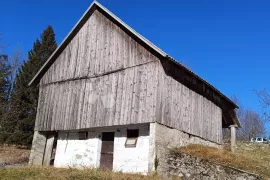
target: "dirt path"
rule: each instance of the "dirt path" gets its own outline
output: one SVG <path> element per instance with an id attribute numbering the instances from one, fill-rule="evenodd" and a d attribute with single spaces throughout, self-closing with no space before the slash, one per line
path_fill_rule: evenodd
<path id="1" fill-rule="evenodd" d="M 14 146 L 0 146 L 0 168 L 4 168 L 9 167 L 18 166 L 27 164 L 30 152 L 31 151 L 27 149 L 22 147 Z"/>
<path id="2" fill-rule="evenodd" d="M 18 166 L 23 166 L 27 165 L 27 162 L 22 162 L 22 163 L 8 164 L 2 163 L 4 164 L 0 164 L 0 168 L 6 168 Z"/>

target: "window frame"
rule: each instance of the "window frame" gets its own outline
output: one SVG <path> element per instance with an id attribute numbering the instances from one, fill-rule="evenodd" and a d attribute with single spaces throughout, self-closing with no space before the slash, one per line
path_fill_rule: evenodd
<path id="1" fill-rule="evenodd" d="M 139 129 L 127 129 L 127 137 L 125 143 L 125 147 L 128 148 L 132 148 L 136 147 L 139 135 Z M 132 140 L 135 142 L 132 144 L 128 144 L 128 140 L 129 141 Z M 135 135 L 131 133 L 135 133 L 137 135 L 133 136 Z"/>

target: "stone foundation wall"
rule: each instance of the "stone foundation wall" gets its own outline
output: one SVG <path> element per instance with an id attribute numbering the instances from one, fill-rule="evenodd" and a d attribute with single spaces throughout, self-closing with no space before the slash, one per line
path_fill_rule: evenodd
<path id="1" fill-rule="evenodd" d="M 180 176 L 184 179 L 189 180 L 214 180 L 218 179 L 223 180 L 257 180 L 262 179 L 262 178 L 256 175 L 245 172 L 234 168 L 217 164 L 215 164 L 206 160 L 203 160 L 199 158 L 190 156 L 183 153 L 178 153 L 171 151 L 171 152 L 167 158 L 166 164 L 167 162 L 167 164 L 166 168 L 168 173 L 167 175 L 171 175 Z"/>
<path id="2" fill-rule="evenodd" d="M 185 146 L 189 144 L 198 144 L 219 148 L 221 148 L 221 145 L 216 143 L 205 140 L 199 137 L 194 136 L 190 134 L 180 131 L 176 129 L 170 128 L 161 124 L 157 123 L 155 123 L 155 135 L 156 133 L 155 139 L 156 153 L 155 158 L 156 170 L 162 175 L 167 174 L 167 158 L 170 153 L 170 149 L 176 147 Z"/>

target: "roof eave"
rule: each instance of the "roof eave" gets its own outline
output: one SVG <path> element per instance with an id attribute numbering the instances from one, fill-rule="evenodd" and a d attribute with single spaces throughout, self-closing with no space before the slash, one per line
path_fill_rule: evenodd
<path id="1" fill-rule="evenodd" d="M 168 59 L 173 62 L 177 65 L 179 66 L 186 71 L 188 71 L 190 73 L 199 80 L 203 82 L 205 84 L 210 87 L 221 96 L 228 102 L 233 106 L 233 109 L 238 108 L 239 108 L 237 104 L 236 104 L 230 99 L 217 89 L 205 80 L 203 79 L 195 73 L 187 68 L 177 61 L 171 57 L 169 56 L 167 56 Z"/>

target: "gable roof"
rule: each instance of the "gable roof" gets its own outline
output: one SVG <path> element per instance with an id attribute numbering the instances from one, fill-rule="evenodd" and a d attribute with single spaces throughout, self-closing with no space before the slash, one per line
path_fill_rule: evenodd
<path id="1" fill-rule="evenodd" d="M 30 82 L 29 85 L 36 84 L 38 84 L 38 82 L 42 77 L 45 73 L 48 68 L 54 61 L 64 49 L 67 45 L 72 39 L 95 10 L 97 9 L 101 12 L 107 17 L 112 20 L 118 25 L 119 25 L 134 36 L 135 37 L 141 41 L 141 43 L 143 43 L 149 47 L 152 51 L 157 52 L 154 54 L 157 54 L 163 57 L 167 56 L 167 54 L 148 40 L 133 29 L 116 16 L 103 6 L 99 3 L 96 1 L 94 1 L 85 12 L 79 20 L 57 48 L 44 64 L 36 74 Z"/>
<path id="2" fill-rule="evenodd" d="M 218 90 L 213 86 L 193 72 L 172 58 L 166 53 L 152 43 L 133 29 L 116 16 L 102 5 L 95 0 L 89 7 L 79 20 L 65 38 L 58 47 L 48 59 L 40 69 L 29 83 L 28 85 L 37 85 L 42 77 L 62 52 L 77 33 L 88 19 L 95 10 L 101 11 L 100 12 L 112 21 L 128 34 L 152 53 L 161 59 L 161 61 L 170 61 L 171 66 L 175 66 L 178 68 L 177 71 L 183 71 L 190 76 L 194 78 L 199 82 L 204 85 L 209 89 L 210 89 L 216 94 L 222 98 L 224 102 L 229 105 L 231 110 L 233 110 L 238 107 L 236 104 Z M 233 123 L 238 125 L 240 128 L 240 124 L 236 116 L 233 121 L 229 124 Z M 201 94 L 203 93 L 198 93 Z"/>

